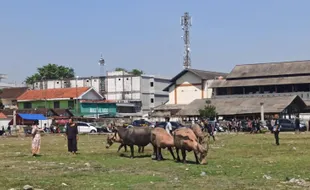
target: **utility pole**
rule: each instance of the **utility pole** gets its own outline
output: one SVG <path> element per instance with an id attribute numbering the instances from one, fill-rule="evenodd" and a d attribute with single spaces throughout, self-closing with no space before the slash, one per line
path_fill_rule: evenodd
<path id="1" fill-rule="evenodd" d="M 181 37 L 184 39 L 184 48 L 183 65 L 184 68 L 187 69 L 191 67 L 190 49 L 190 43 L 189 30 L 192 25 L 192 22 L 191 17 L 190 17 L 188 12 L 186 12 L 185 11 L 184 16 L 181 17 L 181 23 L 182 29 L 184 32 L 184 36 Z"/>

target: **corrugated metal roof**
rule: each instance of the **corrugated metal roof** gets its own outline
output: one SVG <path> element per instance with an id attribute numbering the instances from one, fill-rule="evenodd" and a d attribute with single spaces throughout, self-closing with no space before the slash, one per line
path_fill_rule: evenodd
<path id="1" fill-rule="evenodd" d="M 295 95 L 294 96 L 276 97 L 249 97 L 223 98 L 215 98 L 209 99 L 212 105 L 216 106 L 216 110 L 219 115 L 238 115 L 243 114 L 260 113 L 261 108 L 260 103 L 264 103 L 264 113 L 280 113 L 295 100 L 299 101 L 303 108 L 307 106 L 299 96 Z M 199 115 L 199 109 L 203 109 L 206 104 L 206 99 L 196 99 L 181 110 L 176 114 L 182 116 L 195 116 Z"/>
<path id="2" fill-rule="evenodd" d="M 292 61 L 282 62 L 262 63 L 252 64 L 236 65 L 234 68 L 226 78 L 228 79 L 237 78 L 257 77 L 258 76 L 262 77 L 265 76 L 272 76 L 289 75 L 310 74 L 310 60 L 307 60 L 303 61 Z"/>
<path id="3" fill-rule="evenodd" d="M 154 110 L 162 111 L 169 110 L 175 110 L 184 108 L 186 105 L 187 104 L 162 104 L 164 105 L 160 105 L 154 108 Z"/>
<path id="4" fill-rule="evenodd" d="M 302 84 L 309 83 L 310 79 L 310 75 L 308 76 L 301 76 L 287 77 L 267 78 L 246 79 L 242 79 L 236 80 L 238 79 L 232 80 L 217 80 L 213 81 L 210 85 L 211 88 L 228 87 L 234 87 L 253 86 L 258 86 L 275 85 L 294 84 Z"/>

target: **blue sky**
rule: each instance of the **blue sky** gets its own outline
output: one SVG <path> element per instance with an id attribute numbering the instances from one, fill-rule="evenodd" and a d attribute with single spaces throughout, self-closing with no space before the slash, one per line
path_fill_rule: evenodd
<path id="1" fill-rule="evenodd" d="M 53 63 L 73 67 L 79 76 L 96 76 L 100 74 L 98 60 L 102 51 L 107 64 L 106 69 L 112 71 L 115 67 L 134 68 L 139 68 L 150 74 L 169 76 L 173 76 L 182 70 L 183 42 L 181 38 L 182 34 L 180 23 L 180 18 L 187 10 L 193 18 L 193 25 L 191 29 L 192 68 L 228 72 L 237 64 L 292 60 L 301 60 L 310 59 L 310 15 L 309 11 L 310 1 L 306 0 L 206 0 L 187 1 L 181 0 L 159 0 L 155 1 L 145 0 L 65 0 L 55 0 L 51 1 L 33 0 L 24 1 L 20 0 L 0 0 L 0 60 L 1 66 L 0 73 L 9 74 L 9 81 L 23 81 L 25 77 L 34 73 L 38 67 L 48 63 Z"/>

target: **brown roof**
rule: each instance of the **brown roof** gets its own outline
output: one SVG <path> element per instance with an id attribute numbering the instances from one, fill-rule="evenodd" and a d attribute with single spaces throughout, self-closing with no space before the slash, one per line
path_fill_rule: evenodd
<path id="1" fill-rule="evenodd" d="M 33 114 L 39 114 L 46 115 L 46 113 L 50 110 L 56 114 L 57 114 L 53 109 L 41 108 L 38 108 L 34 109 L 17 109 L 16 111 L 17 115 L 18 113 Z M 5 110 L 0 110 L 0 112 L 7 116 L 12 116 L 13 114 L 13 109 L 3 109 Z"/>
<path id="2" fill-rule="evenodd" d="M 308 76 L 297 76 L 287 77 L 267 78 L 260 78 L 250 79 L 246 79 L 222 80 L 216 80 L 211 83 L 209 87 L 211 88 L 228 87 L 234 87 L 253 86 L 258 86 L 275 85 L 294 84 L 302 84 L 309 83 L 310 79 L 310 75 Z"/>
<path id="3" fill-rule="evenodd" d="M 0 112 L 0 119 L 6 119 L 8 117 L 6 115 Z"/>
<path id="4" fill-rule="evenodd" d="M 310 74 L 310 60 L 307 60 L 303 61 L 294 61 L 282 62 L 262 63 L 252 64 L 236 65 L 229 75 L 228 74 L 227 79 L 240 78 L 256 77 L 260 76 L 260 77 L 288 75 Z"/>
<path id="5" fill-rule="evenodd" d="M 247 97 L 225 98 L 215 98 L 209 99 L 212 105 L 216 106 L 216 112 L 220 115 L 238 115 L 245 114 L 260 113 L 261 108 L 260 103 L 263 102 L 264 104 L 264 113 L 280 113 L 293 102 L 297 101 L 296 102 L 304 109 L 306 106 L 305 102 L 298 96 L 294 95 L 295 96 L 285 96 L 263 97 Z M 176 114 L 182 116 L 199 116 L 199 109 L 203 109 L 206 104 L 206 99 L 196 99 L 181 110 Z"/>
<path id="6" fill-rule="evenodd" d="M 25 92 L 27 91 L 28 87 L 18 87 L 16 88 L 3 88 L 1 93 L 0 94 L 0 98 L 5 99 L 15 99 L 21 95 Z"/>
<path id="7" fill-rule="evenodd" d="M 29 90 L 17 98 L 17 100 L 34 100 L 53 99 L 65 99 L 76 98 L 80 96 L 88 90 L 91 88 L 87 87 L 79 87 L 77 88 L 60 88 L 54 89 L 34 90 Z"/>
<path id="8" fill-rule="evenodd" d="M 154 108 L 154 110 L 158 111 L 162 111 L 175 110 L 179 110 L 185 107 L 187 105 L 185 104 L 162 104 L 164 105 L 160 105 Z"/>
<path id="9" fill-rule="evenodd" d="M 67 109 L 55 108 L 53 109 L 55 113 L 59 116 L 62 116 L 67 114 L 71 116 L 73 116 L 72 112 L 69 111 L 71 110 Z"/>

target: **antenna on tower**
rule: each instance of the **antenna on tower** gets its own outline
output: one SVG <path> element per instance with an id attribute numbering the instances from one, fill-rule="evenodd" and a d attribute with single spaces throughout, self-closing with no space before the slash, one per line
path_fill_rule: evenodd
<path id="1" fill-rule="evenodd" d="M 101 52 L 101 56 L 98 63 L 100 67 L 100 76 L 103 76 L 104 75 L 104 71 L 105 61 L 103 58 L 103 57 Z"/>
<path id="2" fill-rule="evenodd" d="M 186 13 L 185 11 L 184 16 L 181 17 L 181 23 L 182 29 L 184 32 L 184 36 L 181 37 L 184 39 L 184 48 L 183 65 L 184 68 L 187 69 L 191 67 L 190 49 L 190 45 L 189 30 L 192 25 L 192 21 L 191 17 L 187 11 Z"/>

